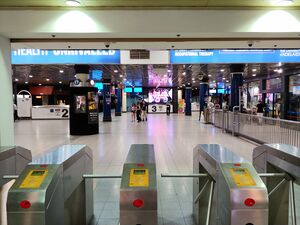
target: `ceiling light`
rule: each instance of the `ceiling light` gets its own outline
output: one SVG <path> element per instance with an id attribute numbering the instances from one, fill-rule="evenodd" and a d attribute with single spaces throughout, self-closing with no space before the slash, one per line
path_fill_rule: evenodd
<path id="1" fill-rule="evenodd" d="M 213 80 L 214 84 L 216 81 L 217 80 Z"/>
<path id="2" fill-rule="evenodd" d="M 123 75 L 122 74 L 119 75 L 122 79 Z"/>
<path id="3" fill-rule="evenodd" d="M 62 84 L 62 81 L 59 81 L 59 84 Z"/>
<path id="4" fill-rule="evenodd" d="M 208 77 L 211 77 L 213 75 L 209 74 Z"/>
<path id="5" fill-rule="evenodd" d="M 15 78 L 16 83 L 18 81 L 20 80 L 17 78 Z"/>
<path id="6" fill-rule="evenodd" d="M 71 6 L 80 6 L 81 5 L 80 1 L 76 0 L 66 0 L 65 3 L 66 5 Z"/>
<path id="7" fill-rule="evenodd" d="M 194 83 L 197 81 L 193 80 L 193 84 Z"/>
<path id="8" fill-rule="evenodd" d="M 279 70 L 276 72 L 281 73 L 284 71 L 282 69 L 277 69 Z"/>
<path id="9" fill-rule="evenodd" d="M 166 71 L 169 73 L 173 72 L 169 69 Z"/>
<path id="10" fill-rule="evenodd" d="M 292 0 L 278 0 L 277 2 L 276 0 L 276 5 L 284 6 L 288 6 L 294 4 L 294 1 Z"/>
<path id="11" fill-rule="evenodd" d="M 34 75 L 29 75 L 29 78 L 32 78 L 33 76 Z"/>
<path id="12" fill-rule="evenodd" d="M 26 81 L 25 84 L 28 84 L 28 81 Z"/>
<path id="13" fill-rule="evenodd" d="M 224 77 L 221 79 L 225 80 L 227 78 Z"/>
<path id="14" fill-rule="evenodd" d="M 221 68 L 220 72 L 224 72 L 226 70 L 222 69 Z"/>
<path id="15" fill-rule="evenodd" d="M 230 80 L 226 80 L 227 84 L 229 81 Z"/>
<path id="16" fill-rule="evenodd" d="M 184 72 L 181 74 L 185 76 L 186 74 L 186 72 Z"/>
<path id="17" fill-rule="evenodd" d="M 40 83 L 37 85 L 41 86 L 43 84 Z"/>
<path id="18" fill-rule="evenodd" d="M 47 77 L 46 81 L 50 81 L 49 77 L 48 79 Z"/>
<path id="19" fill-rule="evenodd" d="M 256 69 L 252 69 L 253 72 L 256 72 L 258 70 Z"/>
<path id="20" fill-rule="evenodd" d="M 252 74 L 253 77 L 257 76 L 255 75 L 257 74 Z"/>
<path id="21" fill-rule="evenodd" d="M 278 72 L 278 69 L 274 69 L 274 72 Z"/>
<path id="22" fill-rule="evenodd" d="M 59 70 L 60 73 L 64 73 L 64 70 Z"/>
<path id="23" fill-rule="evenodd" d="M 74 75 L 75 78 L 78 78 L 76 77 L 78 76 Z"/>
<path id="24" fill-rule="evenodd" d="M 282 66 L 282 63 L 280 62 L 279 61 L 278 66 Z"/>
<path id="25" fill-rule="evenodd" d="M 114 70 L 114 73 L 118 73 L 118 70 Z"/>

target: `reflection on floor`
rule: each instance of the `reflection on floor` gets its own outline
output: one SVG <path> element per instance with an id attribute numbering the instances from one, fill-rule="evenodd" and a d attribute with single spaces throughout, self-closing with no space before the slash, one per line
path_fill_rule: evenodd
<path id="1" fill-rule="evenodd" d="M 84 136 L 69 136 L 69 125 L 67 120 L 62 121 L 52 120 L 39 120 L 33 121 L 29 120 L 17 121 L 15 125 L 15 132 L 16 144 L 33 150 L 33 157 L 46 151 L 53 147 L 63 144 L 85 144 L 93 149 L 94 157 L 94 172 L 101 174 L 121 174 L 123 164 L 131 144 L 139 143 L 154 144 L 157 164 L 158 191 L 159 197 L 158 208 L 159 212 L 159 225 L 186 225 L 193 224 L 192 215 L 192 179 L 160 178 L 160 172 L 179 173 L 188 173 L 192 172 L 192 150 L 195 145 L 201 143 L 218 143 L 230 149 L 246 159 L 251 160 L 252 150 L 256 145 L 224 133 L 220 130 L 210 125 L 206 125 L 198 121 L 198 115 L 187 117 L 183 115 L 172 115 L 168 117 L 165 115 L 149 115 L 148 122 L 132 123 L 129 112 L 119 117 L 113 117 L 113 121 L 104 123 L 100 121 L 100 131 L 99 135 Z M 119 224 L 119 194 L 120 180 L 116 179 L 109 179 L 107 180 L 95 180 L 95 195 L 94 193 L 96 225 L 114 225 Z"/>

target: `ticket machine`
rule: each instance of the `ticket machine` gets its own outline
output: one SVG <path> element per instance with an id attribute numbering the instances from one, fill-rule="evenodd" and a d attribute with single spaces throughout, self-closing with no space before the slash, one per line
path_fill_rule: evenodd
<path id="1" fill-rule="evenodd" d="M 154 145 L 142 144 L 133 144 L 130 149 L 125 164 L 124 162 L 120 193 L 120 225 L 157 225 L 157 195 L 156 172 L 156 166 L 154 150 Z"/>
<path id="2" fill-rule="evenodd" d="M 86 145 L 63 145 L 47 153 L 36 159 L 25 168 L 8 193 L 7 208 L 8 225 L 89 225 L 93 218 L 93 191 L 92 180 L 86 180 L 82 178 L 83 174 L 92 172 L 93 167 L 92 152 Z"/>

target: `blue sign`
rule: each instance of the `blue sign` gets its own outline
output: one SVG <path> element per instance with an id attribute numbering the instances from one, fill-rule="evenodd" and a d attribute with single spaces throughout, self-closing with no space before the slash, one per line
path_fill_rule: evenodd
<path id="1" fill-rule="evenodd" d="M 248 50 L 170 50 L 170 64 L 197 64 L 201 63 L 206 64 L 229 63 L 276 63 L 280 62 L 285 63 L 300 63 L 300 49 L 272 50 L 252 50 L 246 49 Z"/>
<path id="2" fill-rule="evenodd" d="M 14 64 L 120 64 L 120 50 L 51 50 L 29 49 L 20 49 L 12 51 L 11 56 L 11 63 Z"/>

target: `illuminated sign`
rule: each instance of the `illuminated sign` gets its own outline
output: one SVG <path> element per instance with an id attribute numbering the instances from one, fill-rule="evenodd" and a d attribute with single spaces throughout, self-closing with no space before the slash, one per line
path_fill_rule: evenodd
<path id="1" fill-rule="evenodd" d="M 52 50 L 30 49 L 18 49 L 11 52 L 11 63 L 14 64 L 100 64 L 98 63 L 105 64 L 120 64 L 120 50 Z"/>
<path id="2" fill-rule="evenodd" d="M 249 48 L 245 50 L 170 50 L 170 64 L 194 64 L 203 63 L 207 64 L 226 63 L 275 63 L 279 62 L 286 63 L 295 63 L 300 62 L 300 49 L 288 49 L 284 50 L 276 49 L 263 50 L 257 49 L 250 50 Z"/>

